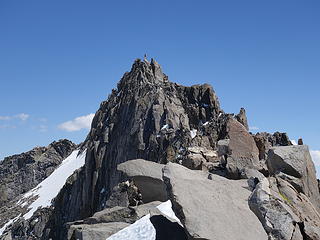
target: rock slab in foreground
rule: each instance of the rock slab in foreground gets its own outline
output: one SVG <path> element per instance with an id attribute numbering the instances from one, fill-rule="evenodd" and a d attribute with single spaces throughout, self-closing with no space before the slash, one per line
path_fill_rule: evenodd
<path id="1" fill-rule="evenodd" d="M 169 163 L 163 169 L 163 177 L 168 190 L 170 199 L 173 203 L 173 208 L 176 214 L 192 238 L 197 239 L 211 239 L 228 240 L 232 239 L 243 240 L 268 240 L 267 235 L 258 219 L 249 208 L 248 203 L 248 198 L 251 192 L 246 189 L 246 182 L 243 180 L 229 180 L 216 175 L 211 175 L 211 180 L 208 179 L 208 175 L 200 171 L 193 171 L 175 163 Z"/>
<path id="2" fill-rule="evenodd" d="M 277 175 L 283 172 L 282 177 L 294 186 L 298 192 L 302 192 L 310 199 L 314 206 L 319 212 L 320 208 L 320 195 L 316 176 L 316 172 L 314 164 L 311 158 L 308 146 L 304 145 L 297 145 L 293 146 L 287 146 L 275 147 L 271 148 L 268 154 L 267 164 L 271 175 Z"/>
<path id="3" fill-rule="evenodd" d="M 166 188 L 162 180 L 162 169 L 164 165 L 153 162 L 140 159 L 135 159 L 119 164 L 117 168 L 120 171 L 124 173 L 130 178 L 132 178 L 136 186 L 138 187 L 142 194 L 143 202 L 147 203 L 154 201 L 165 201 L 168 199 L 167 195 Z"/>

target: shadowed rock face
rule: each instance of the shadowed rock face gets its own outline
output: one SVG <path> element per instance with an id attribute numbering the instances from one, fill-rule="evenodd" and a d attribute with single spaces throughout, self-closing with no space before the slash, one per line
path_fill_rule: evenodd
<path id="1" fill-rule="evenodd" d="M 188 238 L 182 226 L 181 227 L 178 223 L 169 221 L 168 219 L 163 216 L 159 215 L 151 216 L 150 220 L 156 230 L 156 240 L 169 240 L 167 239 L 174 240 L 187 240 Z"/>
<path id="2" fill-rule="evenodd" d="M 132 178 L 135 184 L 139 189 L 142 195 L 142 201 L 146 203 L 158 200 L 163 202 L 168 200 L 168 198 L 165 186 L 162 180 L 162 167 L 164 166 L 153 162 L 140 159 L 136 160 L 132 160 L 118 165 L 118 170 L 125 173 L 128 177 Z"/>
<path id="3" fill-rule="evenodd" d="M 288 135 L 285 133 L 276 132 L 273 134 L 268 133 L 264 132 L 262 132 L 254 135 L 253 136 L 257 146 L 259 150 L 259 156 L 260 160 L 265 159 L 267 159 L 267 155 L 270 148 L 274 146 L 288 146 L 292 145 L 291 141 L 289 139 Z"/>

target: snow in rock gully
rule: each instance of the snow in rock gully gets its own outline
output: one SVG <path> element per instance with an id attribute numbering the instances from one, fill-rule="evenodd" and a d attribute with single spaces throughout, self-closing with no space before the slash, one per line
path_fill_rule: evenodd
<path id="1" fill-rule="evenodd" d="M 28 204 L 28 199 L 35 197 L 38 198 L 27 208 L 29 209 L 27 213 L 23 215 L 26 220 L 30 218 L 36 210 L 40 207 L 47 207 L 51 205 L 52 201 L 56 196 L 64 185 L 68 177 L 76 170 L 84 165 L 86 152 L 85 151 L 78 156 L 80 150 L 75 150 L 69 155 L 53 173 L 34 188 L 25 194 L 21 200 L 17 204 L 24 206 Z M 0 236 L 8 226 L 19 218 L 17 217 L 12 219 L 0 229 Z"/>
<path id="2" fill-rule="evenodd" d="M 135 240 L 155 240 L 156 238 L 156 231 L 153 225 L 150 220 L 150 214 L 147 214 L 147 215 L 143 217 L 134 223 L 109 237 L 107 240 L 128 240 L 126 239 Z M 163 214 L 172 219 L 176 221 L 181 225 L 180 220 L 177 218 L 172 209 L 172 204 L 170 200 L 169 200 L 156 207 L 163 213 Z"/>

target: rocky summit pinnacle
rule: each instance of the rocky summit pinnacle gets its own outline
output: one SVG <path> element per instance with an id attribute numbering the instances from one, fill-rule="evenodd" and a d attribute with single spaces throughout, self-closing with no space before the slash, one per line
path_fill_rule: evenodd
<path id="1" fill-rule="evenodd" d="M 146 239 L 171 239 L 268 240 L 313 240 L 320 239 L 320 195 L 313 163 L 307 145 L 293 146 L 286 134 L 277 132 L 273 134 L 264 132 L 255 134 L 250 133 L 245 109 L 241 108 L 238 114 L 227 114 L 221 108 L 217 95 L 211 86 L 207 84 L 184 86 L 171 82 L 154 59 L 149 60 L 135 60 L 130 71 L 125 73 L 106 101 L 102 102 L 93 119 L 90 131 L 78 151 L 63 161 L 76 161 L 85 158 L 83 167 L 76 170 L 67 179 L 64 185 L 48 207 L 39 207 L 28 220 L 17 213 L 9 216 L 1 213 L 3 234 L 0 240 L 17 239 L 87 239 Z M 24 203 L 16 196 L 20 211 L 24 214 L 27 210 L 21 207 Z"/>
<path id="2" fill-rule="evenodd" d="M 164 74 L 163 73 L 160 65 L 152 58 L 150 63 L 147 59 L 142 60 L 140 59 L 136 59 L 132 66 L 131 71 L 126 73 L 125 73 L 118 86 L 118 90 L 124 90 L 124 88 L 129 87 L 133 87 L 134 89 L 140 86 L 141 85 L 154 84 L 159 85 L 163 84 L 168 81 L 168 77 Z"/>

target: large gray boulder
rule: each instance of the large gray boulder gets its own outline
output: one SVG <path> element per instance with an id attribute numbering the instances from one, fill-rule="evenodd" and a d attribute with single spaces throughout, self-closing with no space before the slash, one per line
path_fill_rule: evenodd
<path id="1" fill-rule="evenodd" d="M 155 202 L 152 202 L 136 206 L 137 207 L 122 207 L 116 206 L 118 207 L 108 208 L 103 210 L 95 213 L 93 216 L 83 220 L 83 223 L 88 224 L 106 223 L 111 222 L 120 222 L 133 223 L 137 220 L 146 215 L 149 213 L 155 214 L 160 214 L 156 207 L 162 203 L 158 201 L 153 201 Z"/>
<path id="2" fill-rule="evenodd" d="M 274 147 L 269 150 L 267 162 L 268 168 L 271 175 L 280 175 L 294 186 L 298 192 L 304 193 L 311 201 L 315 207 L 319 210 L 320 204 L 320 197 L 315 168 L 313 161 L 312 161 L 308 147 L 305 145 L 294 145 L 292 146 L 286 146 Z"/>
<path id="3" fill-rule="evenodd" d="M 280 199 L 288 206 L 289 206 L 293 213 L 298 216 L 300 226 L 302 226 L 303 235 L 307 236 L 307 239 L 311 239 L 314 240 L 319 239 L 320 233 L 320 215 L 318 211 L 308 197 L 303 193 L 297 191 L 293 185 L 288 182 L 277 175 L 275 178 L 277 186 L 274 186 L 275 191 L 279 191 Z M 274 197 L 278 197 L 275 195 L 274 193 Z"/>
<path id="4" fill-rule="evenodd" d="M 267 178 L 264 178 L 257 184 L 254 190 L 249 199 L 249 203 L 250 209 L 254 212 L 261 222 L 270 239 L 291 240 L 293 235 L 296 230 L 297 223 L 299 222 L 299 217 L 292 212 L 290 207 L 286 205 L 281 196 L 277 191 L 272 192 L 272 189 L 270 188 L 270 184 Z M 298 235 L 297 231 L 295 235 Z"/>
<path id="5" fill-rule="evenodd" d="M 86 224 L 71 225 L 68 236 L 68 240 L 104 240 L 115 233 L 130 225 L 131 224 L 120 222 L 112 222 L 108 223 L 102 223 L 90 225 Z"/>
<path id="6" fill-rule="evenodd" d="M 153 216 L 162 216 L 162 214 L 157 207 L 162 203 L 158 201 L 154 201 L 156 202 L 152 202 L 134 207 L 118 207 L 108 208 L 101 211 L 97 212 L 92 216 L 83 220 L 74 222 L 67 223 L 68 233 L 68 239 L 79 239 L 88 240 L 105 239 L 115 233 L 135 222 L 140 219 L 145 215 L 150 214 Z"/>
<path id="7" fill-rule="evenodd" d="M 226 123 L 226 130 L 228 139 L 223 139 L 218 142 L 218 153 L 221 158 L 221 163 L 226 169 L 227 173 L 227 177 L 233 179 L 239 179 L 241 171 L 246 168 L 256 169 L 260 169 L 262 168 L 261 164 L 259 160 L 259 151 L 253 138 L 242 124 L 233 117 L 229 117 Z"/>
<path id="8" fill-rule="evenodd" d="M 249 204 L 250 208 L 257 216 L 260 220 L 269 236 L 270 239 L 293 240 L 317 240 L 320 232 L 320 215 L 307 196 L 303 192 L 298 192 L 294 186 L 282 178 L 283 177 L 278 175 L 276 176 L 262 179 L 256 186 L 252 194 L 249 199 Z"/>
<path id="9" fill-rule="evenodd" d="M 193 171 L 175 163 L 169 163 L 163 169 L 163 177 L 169 193 L 170 198 L 173 203 L 173 210 L 184 226 L 187 231 L 193 239 L 211 239 L 228 240 L 232 239 L 243 240 L 266 240 L 267 236 L 259 220 L 249 208 L 248 203 L 248 198 L 251 192 L 245 188 L 247 185 L 245 180 L 231 180 L 215 175 L 211 175 L 211 180 L 208 179 L 208 175 L 202 171 Z"/>
<path id="10" fill-rule="evenodd" d="M 137 159 L 135 160 L 131 160 L 118 165 L 117 169 L 122 172 L 130 178 L 132 178 L 135 184 L 141 192 L 143 202 L 146 203 L 154 201 L 164 201 L 168 200 L 166 189 L 162 179 L 162 169 L 164 165 L 141 159 Z"/>

